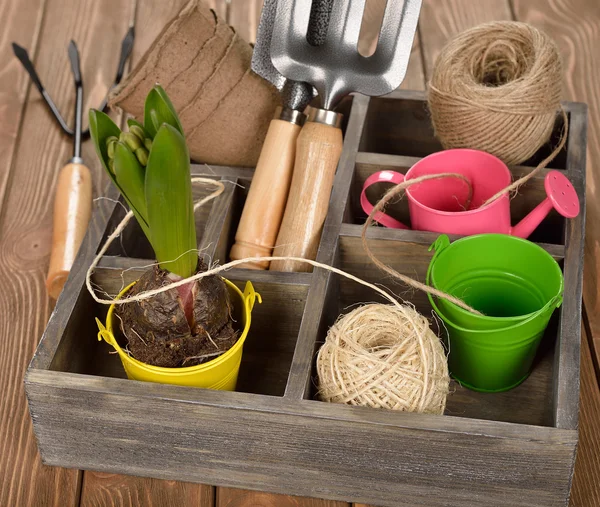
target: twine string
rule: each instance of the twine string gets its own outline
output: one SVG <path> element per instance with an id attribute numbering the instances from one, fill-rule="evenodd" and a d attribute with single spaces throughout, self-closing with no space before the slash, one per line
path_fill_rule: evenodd
<path id="1" fill-rule="evenodd" d="M 361 235 L 362 244 L 365 251 L 370 260 L 379 268 L 393 277 L 412 287 L 440 298 L 446 299 L 464 309 L 477 315 L 482 315 L 482 313 L 476 310 L 457 298 L 416 280 L 401 273 L 379 260 L 370 248 L 367 238 L 367 234 L 369 227 L 373 224 L 375 216 L 382 212 L 387 204 L 395 197 L 399 195 L 411 186 L 427 181 L 449 177 L 453 177 L 465 180 L 469 185 L 470 190 L 468 200 L 470 202 L 472 195 L 472 187 L 468 178 L 458 173 L 442 173 L 438 174 L 426 175 L 420 177 L 404 181 L 389 189 L 383 197 L 377 203 L 371 212 L 362 228 Z"/>
<path id="2" fill-rule="evenodd" d="M 381 288 L 342 270 L 313 260 L 289 256 L 274 256 L 252 257 L 231 261 L 202 272 L 197 273 L 190 277 L 175 281 L 156 289 L 141 292 L 137 295 L 121 298 L 104 298 L 97 295 L 92 283 L 92 276 L 96 267 L 114 240 L 122 233 L 129 221 L 133 216 L 131 210 L 122 220 L 108 238 L 88 268 L 86 275 L 86 286 L 89 293 L 97 303 L 107 305 L 121 305 L 148 299 L 156 295 L 203 278 L 221 273 L 244 263 L 254 261 L 283 261 L 288 260 L 307 264 L 330 271 L 372 289 L 401 310 L 403 306 L 397 299 Z M 461 307 L 478 315 L 480 313 L 458 299 L 405 276 L 408 284 L 420 290 L 431 291 L 434 295 L 460 303 Z M 202 200 L 200 204 L 204 204 L 215 198 L 223 192 L 224 187 L 222 182 L 206 178 L 193 178 L 192 182 L 218 186 L 217 190 Z"/>

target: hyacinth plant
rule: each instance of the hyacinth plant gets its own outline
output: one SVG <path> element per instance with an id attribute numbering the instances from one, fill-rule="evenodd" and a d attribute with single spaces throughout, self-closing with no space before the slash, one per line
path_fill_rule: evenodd
<path id="1" fill-rule="evenodd" d="M 90 110 L 90 132 L 98 155 L 104 168 L 130 208 L 153 249 L 158 265 L 146 271 L 126 295 L 131 296 L 150 290 L 162 287 L 172 281 L 188 278 L 206 267 L 198 256 L 191 183 L 190 160 L 183 129 L 175 109 L 164 90 L 158 84 L 148 94 L 145 103 L 143 124 L 133 119 L 128 119 L 129 132 L 123 132 L 103 111 Z M 232 326 L 230 298 L 225 283 L 220 277 L 210 276 L 161 293 L 151 298 L 118 306 L 116 313 L 121 325 L 121 338 L 134 358 L 151 365 L 167 367 L 181 367 L 197 365 L 228 350 L 238 338 Z"/>
<path id="2" fill-rule="evenodd" d="M 90 110 L 90 132 L 101 161 L 108 174 L 126 201 L 149 241 L 161 267 L 184 278 L 193 275 L 198 261 L 191 186 L 189 154 L 182 127 L 174 108 L 161 86 L 155 86 L 148 95 L 145 104 L 143 125 L 133 119 L 128 120 L 129 132 L 123 132 L 105 113 L 95 110 Z"/>

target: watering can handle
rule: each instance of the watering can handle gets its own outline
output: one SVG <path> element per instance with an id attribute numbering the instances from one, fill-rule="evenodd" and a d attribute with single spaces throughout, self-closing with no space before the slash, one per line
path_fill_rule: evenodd
<path id="1" fill-rule="evenodd" d="M 379 171 L 368 177 L 363 186 L 360 199 L 361 206 L 364 212 L 368 215 L 373 211 L 374 207 L 369 201 L 366 195 L 366 190 L 372 185 L 380 182 L 393 183 L 397 185 L 404 182 L 405 176 L 401 173 L 386 170 L 384 171 Z M 409 229 L 406 225 L 384 213 L 378 212 L 374 217 L 375 221 L 389 228 L 398 229 Z"/>

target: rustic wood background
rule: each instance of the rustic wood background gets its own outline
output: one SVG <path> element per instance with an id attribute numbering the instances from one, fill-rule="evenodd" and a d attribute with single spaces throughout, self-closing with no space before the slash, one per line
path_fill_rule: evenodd
<path id="1" fill-rule="evenodd" d="M 70 38 L 77 40 L 82 56 L 87 106 L 97 106 L 114 74 L 120 42 L 131 20 L 135 19 L 137 37 L 133 59 L 138 60 L 165 23 L 187 0 L 0 0 L 0 22 L 3 51 L 0 55 L 0 234 L 0 316 L 0 506 L 32 506 L 117 505 L 229 507 L 256 506 L 275 507 L 350 507 L 346 503 L 274 495 L 201 485 L 47 467 L 40 463 L 23 388 L 23 375 L 53 307 L 44 290 L 51 240 L 53 195 L 58 171 L 71 155 L 71 144 L 60 132 L 9 47 L 12 40 L 28 48 L 43 81 L 64 115 L 73 116 L 73 87 L 66 51 Z M 600 173 L 594 166 L 600 162 L 600 58 L 600 3 L 596 0 L 423 0 L 420 24 L 404 88 L 423 90 L 438 52 L 449 37 L 479 22 L 497 19 L 517 19 L 531 23 L 549 32 L 559 44 L 565 63 L 564 99 L 589 103 L 588 200 L 584 298 L 586 313 L 582 347 L 580 441 L 571 499 L 571 506 L 600 506 L 600 390 L 598 380 L 600 352 L 600 300 L 598 288 L 600 239 L 600 200 L 597 195 Z M 254 40 L 262 0 L 206 0 L 249 41 Z M 384 0 L 368 0 L 361 50 L 369 52 Z M 96 196 L 100 195 L 106 183 L 90 144 L 86 143 L 83 154 L 93 173 Z"/>

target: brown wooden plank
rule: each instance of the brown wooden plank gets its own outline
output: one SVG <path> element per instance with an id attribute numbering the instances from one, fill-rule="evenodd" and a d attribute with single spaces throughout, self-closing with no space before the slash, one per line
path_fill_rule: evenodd
<path id="1" fill-rule="evenodd" d="M 37 90 L 30 86 L 29 77 L 10 49 L 10 43 L 15 42 L 29 50 L 30 57 L 34 59 L 36 54 L 46 0 L 29 0 L 20 4 L 14 0 L 1 0 L 0 7 L 1 47 L 5 48 L 0 55 L 0 69 L 2 69 L 0 83 L 3 127 L 0 133 L 0 203 L 2 203 L 8 183 L 13 161 L 26 98 L 30 90 L 33 95 L 37 94 Z"/>
<path id="2" fill-rule="evenodd" d="M 6 289 L 0 297 L 0 307 L 5 315 L 12 315 L 2 326 L 2 371 L 0 378 L 2 389 L 1 429 L 2 482 L 0 486 L 0 505 L 72 505 L 77 504 L 80 486 L 80 473 L 75 470 L 66 470 L 42 466 L 32 432 L 31 421 L 27 413 L 22 381 L 24 371 L 47 321 L 51 308 L 44 286 L 52 229 L 52 212 L 56 175 L 72 153 L 72 143 L 62 135 L 36 91 L 32 89 L 25 109 L 18 145 L 4 199 L 0 232 L 2 253 L 0 268 Z M 74 108 L 74 91 L 66 49 L 71 37 L 77 41 L 82 57 L 82 67 L 86 89 L 86 107 L 98 105 L 114 76 L 120 42 L 127 29 L 130 5 L 116 0 L 88 1 L 67 1 L 50 0 L 44 3 L 45 17 L 39 40 L 32 36 L 40 27 L 40 4 L 33 1 L 11 3 L 14 14 L 8 9 L 3 20 L 10 29 L 4 32 L 7 38 L 19 32 L 18 40 L 33 50 L 37 69 L 45 85 L 65 117 L 71 122 Z M 87 142 L 82 152 L 93 173 L 95 196 L 102 185 L 98 165 L 93 163 L 93 148 Z M 19 103 L 10 87 L 2 98 L 2 106 L 11 111 Z M 22 73 L 19 78 L 8 68 L 5 77 L 16 81 L 10 86 L 23 86 L 26 79 Z M 5 163 L 9 165 L 12 152 L 8 144 L 2 151 Z M 18 126 L 18 117 L 5 123 L 9 133 Z M 11 53 L 11 65 L 16 70 L 21 68 Z M 7 42 L 5 56 L 10 56 Z"/>
<path id="3" fill-rule="evenodd" d="M 279 495 L 240 489 L 228 488 L 218 488 L 217 493 L 217 499 L 215 507 L 317 507 L 348 507 L 349 504 L 345 502 L 290 496 Z"/>
<path id="4" fill-rule="evenodd" d="M 63 487 L 65 492 L 73 492 L 77 489 L 78 474 L 41 466 L 27 416 L 13 418 L 14 412 L 25 413 L 21 377 L 29 357 L 22 351 L 18 340 L 11 344 L 13 329 L 3 326 L 1 333 L 3 346 L 0 350 L 0 361 L 10 367 L 0 375 L 0 385 L 4 394 L 0 406 L 0 505 L 31 504 L 33 498 L 39 494 L 47 505 L 57 505 L 59 498 L 49 485 L 55 483 Z M 10 43 L 14 41 L 28 49 L 31 58 L 35 59 L 46 1 L 42 0 L 31 0 L 19 5 L 13 0 L 4 0 L 0 2 L 2 46 L 5 50 L 0 55 L 0 66 L 3 75 L 0 83 L 3 126 L 0 136 L 0 203 L 3 203 L 11 172 L 27 95 L 31 88 L 28 76 L 10 50 Z M 31 481 L 28 476 L 32 468 L 37 476 L 36 480 Z M 71 493 L 71 499 L 65 498 L 67 505 L 75 500 Z M 0 204 L 0 211 L 6 208 Z"/>
<path id="5" fill-rule="evenodd" d="M 212 507 L 214 503 L 214 489 L 209 487 L 200 487 L 196 484 L 173 481 L 159 481 L 152 479 L 114 474 L 88 471 L 84 474 L 80 507 L 124 507 L 128 506 L 161 507 Z"/>
<path id="6" fill-rule="evenodd" d="M 579 431 L 579 441 L 570 501 L 570 507 L 590 507 L 600 505 L 600 433 L 597 428 L 600 421 L 600 386 L 596 377 L 589 341 L 590 337 L 583 329 L 582 333 L 581 356 L 580 426 Z"/>
<path id="7" fill-rule="evenodd" d="M 565 98 L 586 102 L 589 108 L 587 172 L 587 210 L 584 275 L 584 301 L 588 312 L 592 343 L 592 352 L 597 363 L 600 359 L 600 288 L 598 282 L 600 274 L 600 200 L 599 196 L 600 174 L 598 167 L 600 160 L 600 91 L 595 84 L 600 73 L 600 62 L 597 55 L 597 49 L 600 44 L 600 4 L 593 0 L 556 0 L 549 2 L 542 0 L 514 0 L 514 9 L 517 19 L 531 23 L 549 33 L 557 43 L 561 52 L 564 70 L 563 93 Z"/>
<path id="8" fill-rule="evenodd" d="M 512 19 L 510 7 L 508 0 L 423 0 L 420 18 L 419 28 L 426 76 L 431 76 L 433 65 L 437 56 L 448 39 L 466 29 L 486 21 L 506 19 Z"/>

